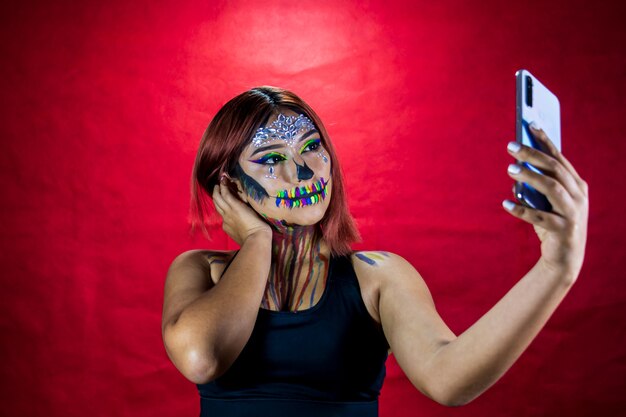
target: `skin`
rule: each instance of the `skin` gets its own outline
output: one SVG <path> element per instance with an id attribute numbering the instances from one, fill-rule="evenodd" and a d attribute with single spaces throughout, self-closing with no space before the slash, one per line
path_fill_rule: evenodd
<path id="1" fill-rule="evenodd" d="M 513 286 L 511 290 L 474 324 L 458 336 L 451 331 L 438 314 L 427 286 L 421 275 L 402 257 L 389 252 L 356 252 L 352 258 L 364 301 L 373 320 L 380 323 L 398 363 L 415 387 L 433 400 L 450 407 L 466 404 L 486 390 L 505 373 L 535 337 L 575 282 L 581 269 L 586 245 L 588 214 L 588 186 L 562 154 L 551 145 L 543 131 L 530 130 L 549 149 L 545 154 L 524 146 L 516 153 L 508 152 L 519 161 L 526 161 L 541 169 L 546 175 L 542 176 L 523 168 L 519 174 L 508 174 L 516 180 L 526 182 L 546 195 L 556 211 L 545 213 L 516 204 L 509 214 L 533 225 L 541 244 L 541 255 L 536 264 Z M 213 380 L 227 370 L 243 348 L 251 333 L 271 270 L 273 237 L 277 232 L 257 215 L 264 207 L 247 206 L 220 185 L 212 195 L 224 222 L 224 230 L 242 245 L 240 252 L 222 276 L 224 264 L 209 261 L 209 256 L 230 257 L 228 252 L 192 251 L 183 253 L 173 263 L 166 282 L 163 327 L 165 345 L 173 362 L 186 377 L 197 383 Z M 324 211 L 316 211 L 315 215 L 304 212 L 316 206 L 291 211 L 290 220 L 313 224 L 321 219 Z"/>
<path id="2" fill-rule="evenodd" d="M 259 147 L 250 144 L 243 151 L 238 161 L 240 178 L 228 179 L 236 184 L 239 191 L 238 197 L 272 225 L 272 259 L 267 286 L 263 297 L 262 308 L 280 311 L 296 311 L 312 307 L 323 293 L 326 281 L 326 273 L 330 256 L 327 246 L 321 239 L 316 225 L 326 212 L 332 193 L 331 165 L 319 155 L 326 153 L 318 133 L 315 129 L 301 132 L 292 143 L 279 139 L 266 141 Z M 312 200 L 300 201 L 302 207 L 293 206 L 300 198 L 288 199 L 292 204 L 277 203 L 277 196 L 283 196 L 285 191 L 309 189 L 319 184 L 323 178 L 326 185 L 324 193 L 316 193 Z M 222 197 L 221 193 L 214 193 L 213 199 L 219 214 L 228 210 L 228 204 Z M 228 222 L 229 231 L 242 226 L 236 218 L 232 223 Z M 244 234 L 234 233 L 233 239 L 245 239 Z M 293 111 L 282 111 L 287 116 L 298 116 Z M 275 116 L 268 120 L 268 125 L 274 120 Z M 274 168 L 271 176 L 269 167 Z"/>
<path id="3" fill-rule="evenodd" d="M 260 201 L 250 196 L 246 187 L 240 180 L 234 179 L 240 191 L 239 196 L 243 202 L 248 203 L 253 210 L 270 218 L 283 220 L 287 223 L 303 226 L 313 225 L 319 222 L 328 208 L 332 191 L 331 164 L 319 156 L 320 151 L 326 153 L 322 144 L 315 145 L 310 141 L 320 140 L 320 135 L 315 129 L 298 135 L 292 145 L 280 139 L 276 139 L 266 142 L 259 148 L 255 147 L 252 143 L 243 150 L 238 162 L 244 173 L 255 180 L 268 194 L 270 198 L 265 198 Z M 305 208 L 276 207 L 275 197 L 283 190 L 289 190 L 295 187 L 313 184 L 322 178 L 329 183 L 326 188 L 326 197 L 317 204 L 313 204 Z M 298 178 L 298 167 L 307 167 L 314 175 L 305 181 Z M 274 167 L 274 175 L 276 179 L 266 177 L 270 166 Z M 297 116 L 297 112 L 283 111 L 283 114 Z M 263 163 L 259 161 L 263 156 L 272 157 Z M 275 116 L 269 119 L 268 125 L 274 120 Z"/>
<path id="4" fill-rule="evenodd" d="M 267 309 L 281 311 L 295 311 L 302 310 L 313 307 L 321 296 L 326 286 L 329 255 L 326 246 L 322 254 L 322 241 L 317 234 L 318 230 L 313 226 L 301 226 L 299 227 L 283 227 L 273 232 L 272 247 L 272 261 L 270 271 L 270 275 L 261 307 Z"/>

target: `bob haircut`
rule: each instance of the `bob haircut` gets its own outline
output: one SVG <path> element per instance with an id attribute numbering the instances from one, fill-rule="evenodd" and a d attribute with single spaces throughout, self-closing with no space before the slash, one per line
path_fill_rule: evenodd
<path id="1" fill-rule="evenodd" d="M 344 187 L 342 174 L 334 148 L 320 119 L 310 106 L 295 94 L 286 90 L 269 86 L 262 86 L 253 88 L 231 99 L 218 111 L 203 134 L 193 168 L 191 188 L 190 224 L 192 233 L 200 227 L 204 235 L 208 238 L 207 226 L 210 213 L 216 213 L 210 202 L 213 188 L 219 181 L 220 176 L 227 172 L 231 177 L 236 178 L 236 165 L 243 150 L 250 142 L 257 129 L 265 125 L 271 116 L 278 113 L 285 108 L 306 116 L 313 122 L 330 157 L 331 163 L 331 174 L 333 181 L 331 199 L 328 209 L 319 224 L 324 239 L 329 246 L 332 255 L 345 255 L 351 252 L 350 244 L 359 241 L 360 237 L 354 220 L 349 212 Z"/>

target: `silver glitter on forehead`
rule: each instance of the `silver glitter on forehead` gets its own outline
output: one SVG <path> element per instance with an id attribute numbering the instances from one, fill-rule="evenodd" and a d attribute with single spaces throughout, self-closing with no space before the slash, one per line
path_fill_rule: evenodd
<path id="1" fill-rule="evenodd" d="M 252 139 L 253 145 L 257 148 L 265 144 L 270 141 L 277 139 L 282 139 L 290 146 L 294 144 L 296 136 L 307 132 L 310 130 L 315 129 L 315 126 L 309 118 L 302 114 L 295 116 L 285 116 L 284 114 L 280 113 L 274 121 L 268 126 L 257 129 L 255 134 Z"/>

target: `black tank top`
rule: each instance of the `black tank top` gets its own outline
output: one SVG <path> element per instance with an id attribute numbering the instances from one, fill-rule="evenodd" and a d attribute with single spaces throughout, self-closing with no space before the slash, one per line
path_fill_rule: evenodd
<path id="1" fill-rule="evenodd" d="M 330 258 L 327 284 L 323 294 L 317 304 L 308 309 L 296 312 L 280 312 L 260 309 L 250 338 L 239 356 L 225 374 L 210 383 L 197 385 L 201 400 L 201 417 L 237 417 L 241 416 L 270 417 L 306 417 L 310 416 L 373 417 L 378 416 L 378 399 L 384 378 L 388 345 L 381 327 L 371 317 L 366 309 L 350 257 Z"/>

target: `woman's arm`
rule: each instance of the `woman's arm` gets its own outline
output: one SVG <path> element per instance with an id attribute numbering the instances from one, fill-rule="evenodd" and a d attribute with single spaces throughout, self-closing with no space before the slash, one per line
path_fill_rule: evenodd
<path id="1" fill-rule="evenodd" d="M 578 175 L 573 167 L 551 143 L 542 131 L 534 129 L 533 134 L 548 149 L 546 154 L 527 147 L 510 146 L 509 151 L 521 161 L 528 161 L 543 171 L 546 175 L 539 175 L 525 168 L 517 172 L 509 170 L 510 175 L 519 180 L 528 183 L 546 195 L 555 210 L 550 214 L 514 204 L 508 209 L 511 214 L 533 225 L 541 243 L 542 256 L 531 270 L 491 309 L 473 325 L 456 338 L 437 314 L 425 284 L 417 272 L 403 259 L 395 256 L 381 266 L 379 274 L 381 283 L 379 306 L 383 328 L 399 364 L 415 386 L 440 403 L 453 406 L 465 404 L 478 396 L 499 379 L 522 353 L 544 325 L 574 283 L 581 269 L 584 256 L 588 214 L 588 186 Z"/>
<path id="2" fill-rule="evenodd" d="M 361 267 L 379 275 L 381 281 L 379 307 L 384 332 L 398 363 L 414 386 L 435 401 L 448 406 L 463 405 L 480 395 L 505 373 L 531 342 L 546 322 L 571 287 L 571 275 L 564 271 L 560 273 L 546 267 L 541 260 L 492 308 L 473 325 L 460 335 L 456 337 L 438 315 L 429 292 L 421 276 L 406 260 L 392 254 L 389 259 L 376 266 Z"/>
<path id="3" fill-rule="evenodd" d="M 168 271 L 165 288 L 162 330 L 164 343 L 169 356 L 181 373 L 194 383 L 206 383 L 223 374 L 237 358 L 250 337 L 255 323 L 270 270 L 272 235 L 268 225 L 262 222 L 255 213 L 250 213 L 251 209 L 234 198 L 223 186 L 212 195 L 218 211 L 224 219 L 224 228 L 241 243 L 241 248 L 215 286 L 210 277 L 210 265 L 206 251 L 188 251 L 176 258 Z"/>

